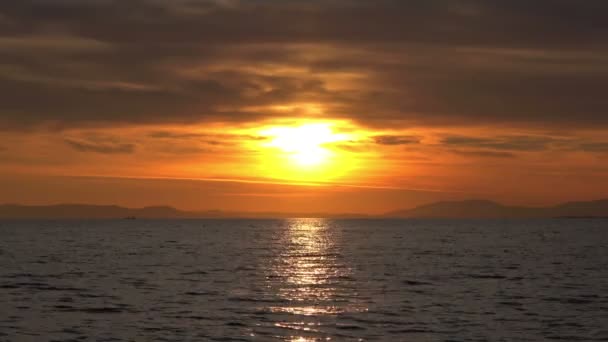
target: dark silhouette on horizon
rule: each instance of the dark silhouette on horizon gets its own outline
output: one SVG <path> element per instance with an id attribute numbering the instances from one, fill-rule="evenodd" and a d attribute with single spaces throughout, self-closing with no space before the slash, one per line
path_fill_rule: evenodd
<path id="1" fill-rule="evenodd" d="M 171 218 L 278 218 L 301 217 L 354 218 L 494 218 L 608 218 L 608 199 L 594 201 L 570 202 L 550 207 L 538 207 L 506 206 L 492 201 L 482 200 L 449 201 L 439 202 L 418 206 L 411 209 L 393 211 L 380 215 L 371 215 L 351 213 L 326 213 L 316 212 L 300 213 L 278 212 L 235 212 L 218 210 L 198 211 L 186 211 L 167 206 L 152 206 L 141 208 L 129 208 L 113 205 L 66 204 L 34 206 L 13 204 L 0 205 L 0 219 L 105 219 L 146 218 L 150 219 Z"/>

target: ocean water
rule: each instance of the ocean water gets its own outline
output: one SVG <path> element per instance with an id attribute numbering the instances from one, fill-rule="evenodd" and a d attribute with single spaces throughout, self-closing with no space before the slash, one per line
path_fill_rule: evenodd
<path id="1" fill-rule="evenodd" d="M 293 219 L 285 220 L 108 220 L 86 221 L 0 221 L 0 341 L 547 341 L 608 341 L 608 221 L 604 220 L 358 220 Z"/>

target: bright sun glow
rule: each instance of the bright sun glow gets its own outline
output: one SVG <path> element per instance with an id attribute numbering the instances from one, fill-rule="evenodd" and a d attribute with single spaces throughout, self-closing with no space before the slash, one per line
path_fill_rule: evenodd
<path id="1" fill-rule="evenodd" d="M 260 133 L 271 139 L 267 146 L 279 149 L 288 155 L 289 159 L 295 164 L 302 167 L 311 167 L 318 166 L 327 162 L 332 156 L 333 152 L 327 148 L 327 144 L 348 140 L 351 138 L 346 134 L 339 134 L 332 131 L 331 124 L 323 123 L 316 123 L 312 124 L 305 124 L 293 127 L 272 127 Z"/>

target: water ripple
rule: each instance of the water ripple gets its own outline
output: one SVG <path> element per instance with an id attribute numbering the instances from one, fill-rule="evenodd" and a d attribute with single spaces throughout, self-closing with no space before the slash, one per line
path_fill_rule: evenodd
<path id="1" fill-rule="evenodd" d="M 0 341 L 125 341 L 365 341 L 533 341 L 552 340 L 575 341 L 608 341 L 606 313 L 608 309 L 608 259 L 608 235 L 598 222 L 557 220 L 511 221 L 423 221 L 294 219 L 290 220 L 146 220 L 39 222 L 7 222 L 0 225 Z"/>

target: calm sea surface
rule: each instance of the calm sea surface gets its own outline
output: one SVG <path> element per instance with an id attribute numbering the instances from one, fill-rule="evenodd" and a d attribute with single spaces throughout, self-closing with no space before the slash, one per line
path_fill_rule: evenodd
<path id="1" fill-rule="evenodd" d="M 425 341 L 608 341 L 608 220 L 451 221 L 447 220 L 348 220 L 292 219 L 288 220 L 178 220 L 0 221 L 0 341 Z"/>

